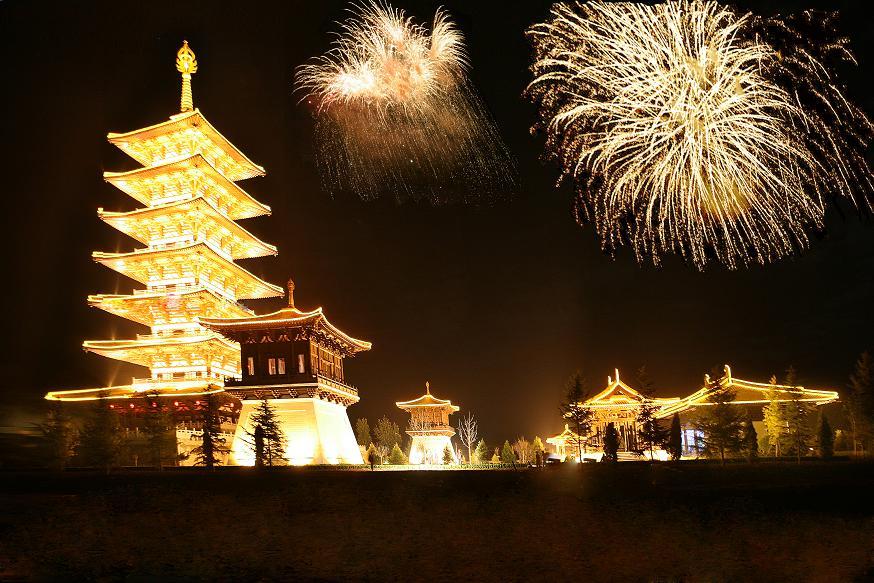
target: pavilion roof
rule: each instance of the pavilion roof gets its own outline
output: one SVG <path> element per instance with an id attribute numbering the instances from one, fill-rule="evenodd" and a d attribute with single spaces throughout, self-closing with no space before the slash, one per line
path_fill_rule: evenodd
<path id="1" fill-rule="evenodd" d="M 233 220 L 237 220 L 271 214 L 270 207 L 258 201 L 239 186 L 220 172 L 200 152 L 189 156 L 125 172 L 104 172 L 104 179 L 138 201 L 148 206 L 192 198 L 200 194 L 209 199 L 215 207 L 228 215 Z"/>
<path id="2" fill-rule="evenodd" d="M 191 356 L 196 355 L 201 356 L 209 354 L 216 355 L 235 367 L 239 365 L 239 348 L 237 344 L 220 336 L 210 333 L 180 336 L 158 335 L 140 335 L 135 339 L 84 341 L 83 348 L 87 351 L 106 357 L 147 367 L 151 367 L 155 358 L 185 355 Z"/>
<path id="3" fill-rule="evenodd" d="M 575 443 L 579 441 L 583 441 L 578 434 L 569 429 L 569 425 L 565 424 L 564 430 L 560 434 L 546 439 L 547 443 L 555 445 L 563 445 L 570 441 L 570 442 Z"/>
<path id="4" fill-rule="evenodd" d="M 244 317 L 252 314 L 251 310 L 239 303 L 229 301 L 212 290 L 199 286 L 192 286 L 172 291 L 160 291 L 140 290 L 130 294 L 105 294 L 89 295 L 88 300 L 89 305 L 147 326 L 172 323 L 174 316 L 180 316 L 187 322 L 193 322 L 197 316 L 204 313 L 217 314 L 226 317 Z"/>
<path id="5" fill-rule="evenodd" d="M 204 230 L 211 236 L 217 239 L 227 237 L 231 240 L 228 246 L 234 259 L 252 258 L 278 254 L 277 248 L 261 240 L 219 211 L 202 196 L 126 212 L 114 212 L 98 209 L 99 218 L 120 231 L 145 244 L 149 243 L 157 227 L 164 227 L 168 225 L 196 221 L 205 226 Z"/>
<path id="6" fill-rule="evenodd" d="M 129 399 L 154 394 L 160 397 L 186 397 L 212 394 L 225 391 L 220 384 L 205 379 L 198 381 L 169 381 L 163 382 L 157 381 L 142 385 L 133 384 L 99 388 L 51 391 L 46 394 L 45 399 L 49 400 L 72 401 L 91 401 L 101 399 Z"/>
<path id="7" fill-rule="evenodd" d="M 108 133 L 108 140 L 137 161 L 146 166 L 157 164 L 199 153 L 226 177 L 233 181 L 265 175 L 264 168 L 254 163 L 212 126 L 198 108 L 172 116 L 167 120 L 154 125 L 124 133 Z"/>
<path id="8" fill-rule="evenodd" d="M 293 295 L 293 283 L 289 281 L 289 305 L 274 312 L 266 314 L 239 318 L 199 318 L 199 322 L 202 326 L 227 336 L 236 336 L 240 333 L 263 330 L 302 327 L 310 327 L 318 330 L 332 340 L 345 346 L 351 354 L 369 350 L 373 345 L 369 342 L 352 337 L 333 325 L 324 315 L 323 308 L 319 307 L 311 311 L 302 311 L 294 306 Z"/>
<path id="9" fill-rule="evenodd" d="M 596 409 L 601 408 L 612 408 L 630 405 L 637 405 L 646 400 L 645 396 L 619 379 L 619 370 L 615 368 L 615 377 L 608 377 L 608 383 L 604 390 L 584 402 L 588 406 Z M 679 400 L 679 398 L 651 398 L 650 401 L 657 406 L 672 403 Z"/>
<path id="10" fill-rule="evenodd" d="M 202 272 L 221 273 L 237 283 L 235 297 L 247 299 L 276 297 L 282 295 L 282 289 L 262 280 L 247 270 L 215 251 L 211 246 L 201 242 L 191 244 L 174 246 L 161 249 L 146 248 L 124 253 L 93 252 L 92 256 L 95 260 L 143 284 L 147 284 L 150 279 L 150 274 L 158 265 L 165 266 L 172 263 L 189 266 L 193 265 L 195 273 Z"/>
<path id="11" fill-rule="evenodd" d="M 435 407 L 448 409 L 451 413 L 460 410 L 459 406 L 452 405 L 450 400 L 439 399 L 430 393 L 430 384 L 426 382 L 426 393 L 419 397 L 410 401 L 396 402 L 396 407 L 406 410 L 421 407 Z"/>

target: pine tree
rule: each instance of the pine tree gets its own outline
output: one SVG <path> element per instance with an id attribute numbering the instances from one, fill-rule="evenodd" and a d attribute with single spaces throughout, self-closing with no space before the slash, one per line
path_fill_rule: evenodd
<path id="1" fill-rule="evenodd" d="M 367 447 L 372 441 L 371 432 L 368 420 L 365 418 L 360 418 L 356 420 L 355 427 L 355 431 L 357 443 L 361 446 Z"/>
<path id="2" fill-rule="evenodd" d="M 751 418 L 748 415 L 743 428 L 743 449 L 746 454 L 748 462 L 751 462 L 758 458 L 758 436 Z"/>
<path id="3" fill-rule="evenodd" d="M 582 456 L 584 444 L 590 432 L 593 415 L 592 410 L 584 404 L 589 396 L 585 381 L 579 372 L 571 376 L 567 383 L 565 400 L 559 406 L 560 413 L 574 428 L 574 432 L 578 437 L 577 441 L 578 459 L 582 460 Z"/>
<path id="4" fill-rule="evenodd" d="M 47 448 L 49 467 L 56 470 L 63 470 L 70 458 L 74 454 L 77 443 L 77 435 L 69 417 L 64 410 L 61 401 L 51 401 L 45 423 L 38 425 Z"/>
<path id="5" fill-rule="evenodd" d="M 208 394 L 198 401 L 198 410 L 202 427 L 201 445 L 193 450 L 196 465 L 203 466 L 210 470 L 221 464 L 221 454 L 227 451 L 219 435 L 221 431 L 221 421 L 219 413 L 219 398 L 214 394 Z"/>
<path id="6" fill-rule="evenodd" d="M 790 389 L 790 401 L 785 406 L 787 431 L 792 448 L 795 452 L 798 463 L 800 463 L 802 455 L 806 455 L 809 448 L 812 435 L 811 418 L 814 411 L 814 406 L 801 400 L 802 394 L 798 386 L 797 375 L 795 367 L 791 366 L 787 369 L 785 383 Z"/>
<path id="7" fill-rule="evenodd" d="M 609 422 L 606 426 L 603 441 L 603 458 L 605 461 L 614 462 L 618 461 L 619 439 L 619 435 L 613 422 Z"/>
<path id="8" fill-rule="evenodd" d="M 515 454 L 509 442 L 505 440 L 505 442 L 501 450 L 500 457 L 500 463 L 510 463 L 515 464 L 516 458 Z"/>
<path id="9" fill-rule="evenodd" d="M 399 444 L 394 444 L 388 459 L 388 463 L 392 465 L 404 465 L 408 463 L 406 457 L 400 448 Z"/>
<path id="10" fill-rule="evenodd" d="M 377 424 L 373 431 L 373 436 L 381 457 L 386 459 L 395 444 L 400 445 L 402 439 L 398 425 L 384 416 L 377 421 Z"/>
<path id="11" fill-rule="evenodd" d="M 826 459 L 832 459 L 834 452 L 834 443 L 835 437 L 831 427 L 825 414 L 821 411 L 819 420 L 818 437 L 818 447 L 821 458 Z"/>
<path id="12" fill-rule="evenodd" d="M 143 429 L 146 438 L 151 464 L 159 469 L 163 469 L 163 462 L 168 452 L 176 450 L 176 436 L 171 415 L 164 408 L 157 393 L 150 393 L 145 396 L 143 403 L 145 411 Z"/>
<path id="13" fill-rule="evenodd" d="M 639 391 L 643 398 L 638 408 L 636 420 L 638 441 L 641 451 L 649 450 L 650 454 L 650 459 L 654 461 L 654 453 L 656 449 L 663 447 L 669 436 L 668 432 L 663 428 L 655 416 L 659 408 L 653 401 L 653 383 L 649 376 L 645 366 L 641 366 L 636 373 Z"/>
<path id="14" fill-rule="evenodd" d="M 257 452 L 255 436 L 254 431 L 260 428 L 263 445 L 263 464 L 269 467 L 286 464 L 285 452 L 286 446 L 284 434 L 281 430 L 274 406 L 265 397 L 251 416 L 252 431 L 246 431 L 250 446 Z"/>
<path id="15" fill-rule="evenodd" d="M 735 398 L 735 393 L 728 387 L 721 386 L 718 381 L 710 381 L 709 385 L 712 391 L 709 398 L 711 404 L 697 422 L 698 429 L 704 433 L 705 452 L 712 456 L 718 455 L 723 465 L 725 462 L 726 454 L 739 451 L 742 446 L 742 422 L 732 402 Z"/>
<path id="16" fill-rule="evenodd" d="M 856 454 L 861 446 L 863 452 L 871 449 L 871 441 L 874 434 L 874 361 L 868 351 L 861 354 L 855 365 L 854 370 L 850 377 L 849 390 L 845 400 L 845 409 L 850 426 L 853 453 Z"/>
<path id="17" fill-rule="evenodd" d="M 680 420 L 678 413 L 674 413 L 672 420 L 666 447 L 672 461 L 678 461 L 681 459 L 683 451 L 682 444 L 682 430 Z"/>
<path id="18" fill-rule="evenodd" d="M 454 463 L 453 454 L 451 448 L 447 445 L 444 449 L 442 457 L 442 463 L 445 465 L 450 465 Z"/>
<path id="19" fill-rule="evenodd" d="M 94 404 L 90 417 L 80 433 L 79 451 L 86 462 L 93 466 L 103 468 L 108 473 L 113 465 L 117 463 L 121 448 L 121 438 L 119 432 L 118 419 L 111 407 L 107 398 L 101 397 Z"/>
<path id="20" fill-rule="evenodd" d="M 484 440 L 482 438 L 478 443 L 474 452 L 475 463 L 485 463 L 489 460 L 488 451 L 489 451 Z"/>
<path id="21" fill-rule="evenodd" d="M 536 467 L 542 467 L 544 464 L 544 459 L 545 449 L 542 441 L 539 436 L 535 436 L 535 437 L 532 443 L 532 446 L 534 453 Z"/>

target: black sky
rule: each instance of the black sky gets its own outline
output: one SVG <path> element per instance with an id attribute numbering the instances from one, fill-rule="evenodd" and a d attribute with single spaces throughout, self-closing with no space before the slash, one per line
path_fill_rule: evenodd
<path id="1" fill-rule="evenodd" d="M 349 363 L 348 378 L 361 389 L 362 401 L 350 409 L 350 417 L 388 415 L 404 421 L 392 402 L 419 395 L 427 378 L 436 393 L 474 411 L 488 440 L 551 432 L 561 426 L 555 408 L 566 377 L 578 368 L 599 388 L 616 366 L 628 377 L 645 363 L 662 395 L 683 395 L 697 388 L 704 371 L 729 361 L 738 376 L 762 380 L 794 363 L 806 383 L 842 388 L 856 355 L 874 345 L 874 224 L 851 213 L 830 212 L 828 233 L 803 256 L 767 267 L 735 272 L 715 268 L 701 274 L 672 259 L 660 269 L 637 265 L 627 251 L 612 259 L 602 254 L 591 228 L 577 226 L 571 217 L 571 187 L 553 188 L 557 169 L 540 161 L 542 139 L 529 134 L 535 111 L 519 97 L 528 79 L 529 49 L 521 31 L 547 16 L 549 2 L 407 1 L 396 5 L 425 20 L 443 4 L 467 36 L 474 81 L 520 166 L 520 193 L 490 207 L 443 207 L 331 197 L 321 190 L 313 159 L 310 115 L 292 93 L 293 68 L 326 49 L 335 21 L 344 17 L 345 2 L 50 2 L 0 1 L 0 39 L 5 75 L 2 142 L 6 268 L 0 406 L 6 415 L 35 410 L 45 390 L 127 382 L 138 369 L 81 352 L 81 340 L 131 336 L 143 329 L 85 305 L 87 293 L 130 291 L 134 283 L 90 261 L 91 250 L 130 250 L 136 245 L 97 219 L 95 209 L 129 210 L 137 203 L 102 181 L 101 172 L 135 169 L 136 163 L 106 143 L 106 132 L 131 130 L 161 121 L 178 110 L 179 82 L 173 59 L 182 39 L 187 37 L 201 64 L 193 83 L 195 103 L 221 132 L 269 172 L 266 177 L 245 182 L 244 188 L 274 209 L 272 217 L 247 220 L 244 226 L 280 249 L 279 257 L 244 261 L 245 267 L 276 284 L 295 277 L 299 307 L 325 306 L 329 318 L 351 334 L 373 341 L 374 349 Z M 861 64 L 849 78 L 852 96 L 873 114 L 870 80 L 874 66 L 870 19 L 862 2 L 742 2 L 741 6 L 759 9 L 838 8 Z M 246 302 L 259 313 L 277 308 L 279 300 Z"/>

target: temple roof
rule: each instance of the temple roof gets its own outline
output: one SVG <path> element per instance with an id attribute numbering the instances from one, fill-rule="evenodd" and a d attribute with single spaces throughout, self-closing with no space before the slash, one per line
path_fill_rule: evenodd
<path id="1" fill-rule="evenodd" d="M 251 258 L 278 254 L 277 248 L 262 241 L 220 212 L 200 195 L 194 198 L 126 212 L 111 212 L 98 209 L 99 218 L 120 231 L 143 243 L 147 244 L 169 225 L 186 224 L 193 233 L 198 225 L 201 231 L 213 240 L 227 248 L 231 256 L 235 259 Z"/>
<path id="2" fill-rule="evenodd" d="M 614 368 L 615 374 L 615 378 L 608 376 L 608 383 L 605 389 L 586 401 L 586 405 L 595 408 L 601 408 L 620 407 L 624 405 L 639 404 L 645 400 L 645 396 L 619 379 L 619 370 Z M 657 405 L 664 405 L 678 401 L 680 398 L 651 398 L 650 401 Z"/>
<path id="3" fill-rule="evenodd" d="M 426 393 L 415 399 L 403 402 L 396 402 L 396 406 L 404 410 L 420 407 L 436 407 L 445 408 L 453 412 L 460 410 L 458 406 L 452 405 L 450 400 L 445 400 L 434 397 L 430 392 L 430 383 L 426 381 Z"/>
<path id="4" fill-rule="evenodd" d="M 161 291 L 139 290 L 131 294 L 105 294 L 89 295 L 88 300 L 89 305 L 144 325 L 150 326 L 173 323 L 174 316 L 180 316 L 186 322 L 192 322 L 201 313 L 219 314 L 225 317 L 247 317 L 253 312 L 239 303 L 229 301 L 212 290 L 197 286 L 179 288 L 174 291 Z"/>
<path id="5" fill-rule="evenodd" d="M 148 166 L 200 153 L 217 169 L 229 179 L 234 181 L 264 175 L 264 168 L 254 163 L 212 126 L 198 109 L 172 116 L 167 120 L 154 125 L 124 133 L 109 133 L 107 137 L 109 141 L 143 165 Z"/>
<path id="6" fill-rule="evenodd" d="M 342 331 L 331 323 L 325 316 L 321 307 L 311 311 L 302 311 L 295 307 L 293 296 L 294 284 L 289 280 L 289 305 L 271 313 L 241 318 L 200 318 L 199 323 L 205 327 L 230 337 L 236 337 L 239 333 L 252 331 L 299 327 L 309 327 L 316 328 L 325 333 L 331 338 L 347 346 L 351 353 L 369 350 L 373 345 L 369 342 L 354 338 Z"/>
<path id="7" fill-rule="evenodd" d="M 209 199 L 214 206 L 233 220 L 237 220 L 271 214 L 270 207 L 258 201 L 216 169 L 202 154 L 197 153 L 182 158 L 125 172 L 104 172 L 104 179 L 143 204 L 150 206 L 192 198 L 201 195 Z"/>
<path id="8" fill-rule="evenodd" d="M 174 263 L 183 264 L 195 273 L 213 273 L 220 272 L 237 284 L 233 289 L 236 298 L 249 299 L 276 297 L 282 295 L 282 289 L 262 280 L 247 270 L 218 253 L 207 244 L 199 242 L 195 243 L 168 247 L 164 249 L 141 249 L 124 253 L 93 252 L 92 256 L 95 260 L 143 284 L 149 284 L 151 274 L 159 267 L 165 270 L 167 265 Z"/>
<path id="9" fill-rule="evenodd" d="M 560 434 L 546 439 L 547 443 L 555 445 L 561 445 L 565 444 L 569 441 L 573 443 L 580 441 L 582 441 L 578 434 L 569 429 L 569 425 L 565 424 L 564 430 Z"/>
<path id="10" fill-rule="evenodd" d="M 206 334 L 179 336 L 155 335 L 140 335 L 135 339 L 89 341 L 83 342 L 83 347 L 86 351 L 110 358 L 148 367 L 152 366 L 153 357 L 160 356 L 201 355 L 208 353 L 219 354 L 224 358 L 233 361 L 235 368 L 238 364 L 239 348 L 237 344 L 215 334 L 205 333 Z"/>
<path id="11" fill-rule="evenodd" d="M 46 394 L 45 399 L 49 400 L 72 401 L 91 401 L 101 399 L 126 399 L 153 394 L 162 397 L 180 397 L 199 396 L 221 392 L 225 389 L 221 385 L 205 379 L 197 382 L 178 382 L 170 381 L 149 383 L 147 389 L 135 384 L 98 388 L 51 391 Z"/>

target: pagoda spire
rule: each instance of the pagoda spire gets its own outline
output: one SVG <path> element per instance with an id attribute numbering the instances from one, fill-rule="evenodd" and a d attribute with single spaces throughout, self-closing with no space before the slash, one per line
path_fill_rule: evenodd
<path id="1" fill-rule="evenodd" d="M 193 100 L 191 86 L 191 78 L 192 74 L 196 73 L 198 64 L 194 53 L 188 45 L 187 40 L 183 40 L 183 45 L 177 53 L 176 64 L 177 71 L 181 73 L 182 77 L 181 108 L 181 112 L 185 113 L 193 110 Z"/>
<path id="2" fill-rule="evenodd" d="M 292 278 L 289 278 L 287 284 L 287 289 L 288 307 L 293 309 L 295 308 L 294 297 L 295 284 Z"/>

